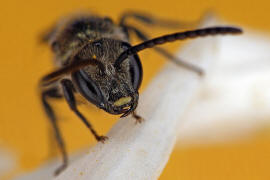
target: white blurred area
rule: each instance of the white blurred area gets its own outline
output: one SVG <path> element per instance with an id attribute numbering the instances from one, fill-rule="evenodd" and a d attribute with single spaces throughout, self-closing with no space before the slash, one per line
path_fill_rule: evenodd
<path id="1" fill-rule="evenodd" d="M 17 164 L 17 160 L 14 153 L 13 154 L 9 148 L 8 150 L 5 146 L 4 148 L 1 142 L 0 143 L 0 179 L 16 168 L 17 168 L 18 162 Z"/>
<path id="2" fill-rule="evenodd" d="M 260 130 L 270 129 L 270 36 L 266 34 L 251 31 L 247 29 L 243 29 L 245 33 L 239 36 L 227 36 L 219 39 L 217 47 L 217 51 L 216 58 L 203 80 L 197 96 L 190 107 L 186 110 L 186 114 L 181 123 L 179 128 L 178 145 L 198 145 L 241 140 L 242 138 L 246 138 L 253 135 Z"/>

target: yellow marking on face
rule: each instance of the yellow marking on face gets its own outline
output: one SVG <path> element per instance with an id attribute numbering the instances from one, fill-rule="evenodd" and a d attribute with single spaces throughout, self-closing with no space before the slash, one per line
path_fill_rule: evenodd
<path id="1" fill-rule="evenodd" d="M 93 55 L 92 58 L 95 59 L 96 59 L 96 55 Z"/>
<path id="2" fill-rule="evenodd" d="M 123 97 L 114 102 L 114 104 L 112 105 L 117 106 L 121 106 L 130 102 L 131 101 L 131 97 L 129 96 L 127 97 Z"/>
<path id="3" fill-rule="evenodd" d="M 86 38 L 86 35 L 83 33 L 79 33 L 78 32 L 77 37 L 82 38 Z"/>

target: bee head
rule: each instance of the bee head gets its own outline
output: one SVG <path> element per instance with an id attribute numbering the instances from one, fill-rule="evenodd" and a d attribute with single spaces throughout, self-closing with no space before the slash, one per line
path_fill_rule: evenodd
<path id="1" fill-rule="evenodd" d="M 112 114 L 124 114 L 121 116 L 125 116 L 136 109 L 138 102 L 138 91 L 142 78 L 142 67 L 138 55 L 131 56 L 128 61 L 123 62 L 121 66 L 115 67 L 114 65 L 116 60 L 120 54 L 131 46 L 127 43 L 112 39 L 103 38 L 97 41 L 92 42 L 88 44 L 77 54 L 75 59 L 81 61 L 92 59 L 98 62 L 98 66 L 87 66 L 73 73 L 72 77 L 79 92 L 89 101 L 108 112 Z"/>

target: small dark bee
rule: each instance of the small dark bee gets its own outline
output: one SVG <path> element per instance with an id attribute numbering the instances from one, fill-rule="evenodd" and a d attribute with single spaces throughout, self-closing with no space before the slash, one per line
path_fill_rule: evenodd
<path id="1" fill-rule="evenodd" d="M 127 23 L 128 18 L 133 18 L 147 25 L 158 25 L 168 27 L 183 27 L 184 24 L 171 21 L 160 20 L 151 16 L 132 12 L 126 12 L 120 18 L 119 24 L 114 23 L 110 18 L 87 14 L 78 15 L 64 18 L 57 23 L 48 33 L 43 36 L 42 40 L 51 46 L 54 56 L 54 62 L 58 69 L 43 77 L 40 82 L 41 96 L 43 106 L 53 126 L 55 133 L 63 158 L 63 163 L 61 167 L 57 169 L 55 173 L 58 174 L 67 166 L 68 162 L 67 154 L 65 148 L 57 123 L 55 114 L 48 101 L 51 98 L 64 98 L 67 102 L 70 108 L 83 122 L 93 134 L 97 141 L 103 142 L 108 138 L 98 134 L 93 127 L 78 110 L 76 100 L 74 94 L 77 93 L 93 104 L 111 114 L 120 114 L 123 118 L 131 113 L 138 123 L 143 119 L 135 113 L 139 97 L 138 90 L 141 84 L 143 72 L 140 59 L 137 53 L 148 48 L 153 48 L 159 53 L 175 63 L 198 73 L 202 75 L 202 69 L 178 59 L 163 49 L 155 46 L 169 42 L 191 38 L 202 37 L 210 35 L 239 34 L 243 30 L 233 27 L 212 27 L 170 34 L 151 39 L 143 32 L 134 26 Z M 144 42 L 133 46 L 129 42 L 129 36 L 131 32 Z"/>

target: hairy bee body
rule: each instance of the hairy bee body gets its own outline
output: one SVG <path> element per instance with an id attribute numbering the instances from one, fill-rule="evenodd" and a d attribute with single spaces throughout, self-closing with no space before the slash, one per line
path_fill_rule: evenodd
<path id="1" fill-rule="evenodd" d="M 61 19 L 52 29 L 47 35 L 46 38 L 50 45 L 55 56 L 54 60 L 57 66 L 62 66 L 70 63 L 71 57 L 81 50 L 81 48 L 88 43 L 98 40 L 102 38 L 109 38 L 117 40 L 124 41 L 128 42 L 128 38 L 122 28 L 115 24 L 113 22 L 110 18 L 106 17 L 100 17 L 95 15 L 87 14 L 82 15 L 78 15 L 66 17 Z"/>
<path id="2" fill-rule="evenodd" d="M 137 92 L 141 79 L 138 79 L 135 86 L 131 77 L 134 70 L 130 70 L 130 66 L 134 67 L 134 63 L 129 63 L 135 61 L 133 56 L 129 58 L 133 60 L 122 63 L 121 68 L 116 70 L 114 64 L 119 55 L 130 46 L 128 42 L 128 35 L 121 26 L 114 24 L 110 18 L 106 17 L 101 17 L 89 14 L 85 14 L 81 15 L 78 15 L 66 17 L 60 20 L 44 38 L 50 44 L 54 57 L 55 65 L 59 68 L 64 68 L 72 63 L 93 60 L 101 66 L 96 66 L 90 65 L 82 67 L 80 71 L 67 76 L 63 76 L 62 78 L 73 80 L 74 82 L 75 93 L 80 92 L 86 99 L 91 92 L 91 96 L 88 100 L 100 108 L 112 114 L 119 114 L 123 113 L 123 107 L 131 106 L 136 109 L 138 97 Z M 85 92 L 86 88 L 82 88 L 82 81 L 87 82 L 87 87 L 90 91 Z M 136 57 L 136 66 L 141 66 L 137 55 Z M 129 99 L 131 101 L 125 101 L 120 98 Z M 61 81 L 55 81 L 56 85 Z M 132 97 L 132 102 L 131 99 L 125 97 Z"/>

